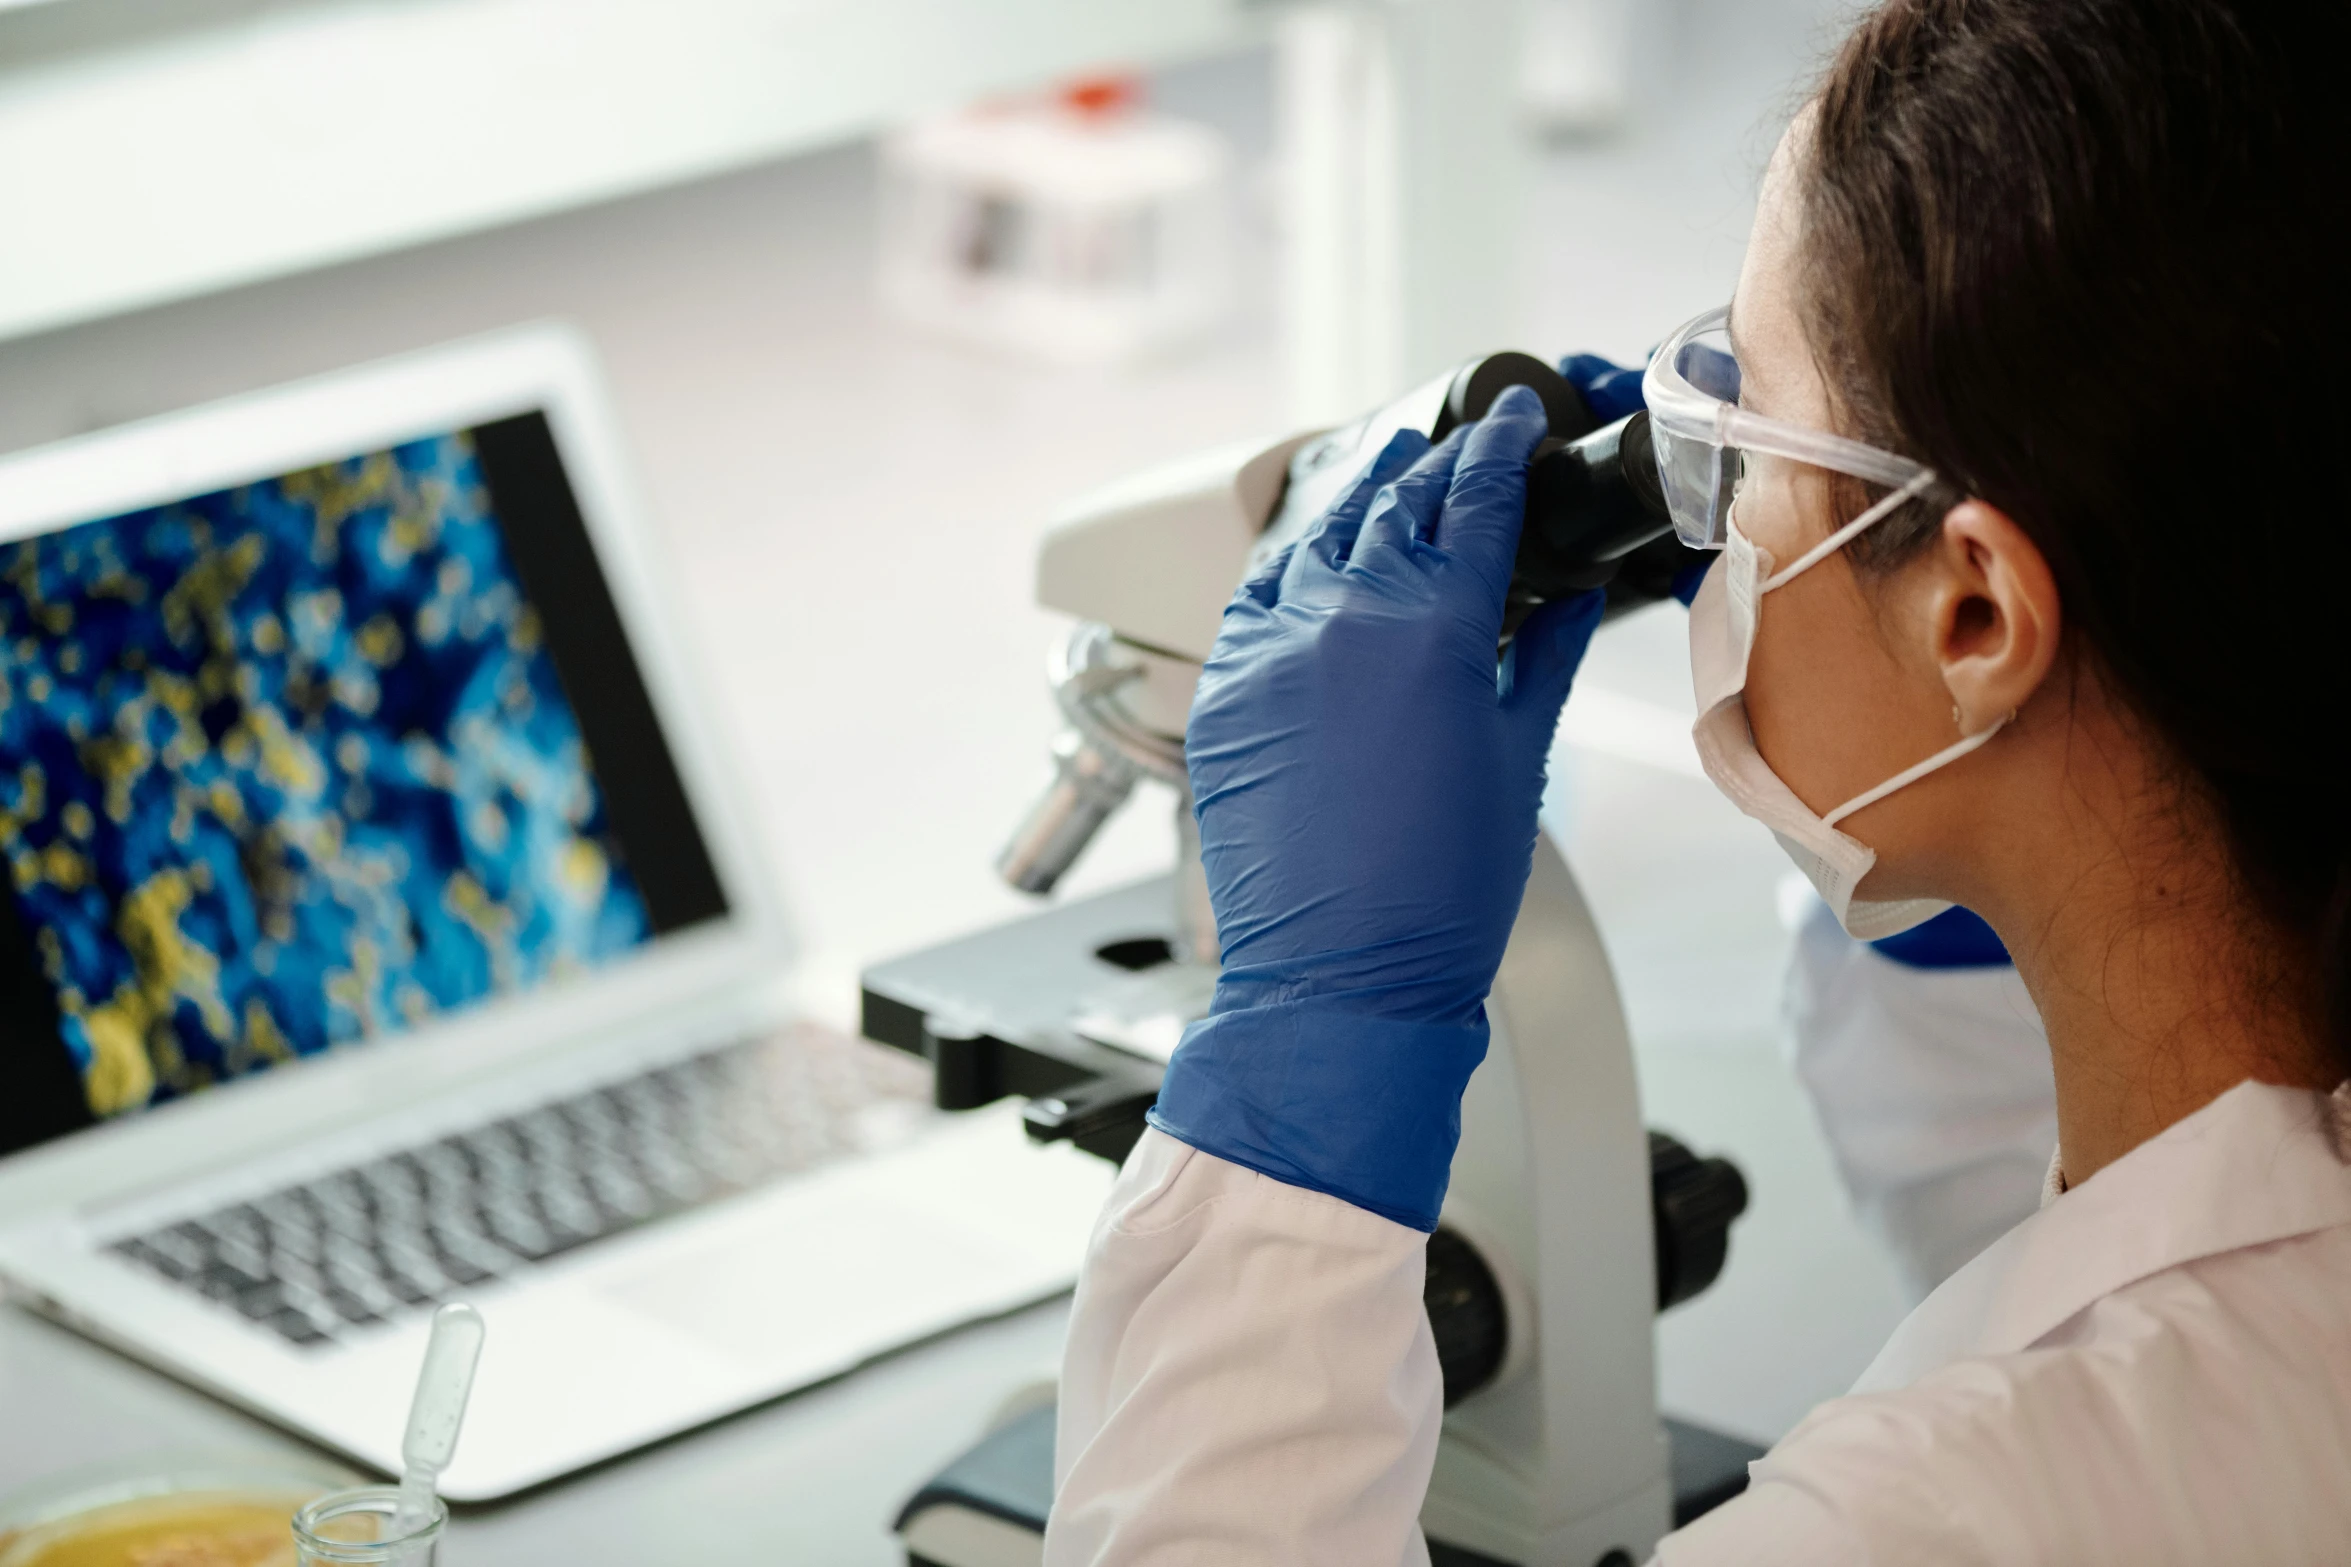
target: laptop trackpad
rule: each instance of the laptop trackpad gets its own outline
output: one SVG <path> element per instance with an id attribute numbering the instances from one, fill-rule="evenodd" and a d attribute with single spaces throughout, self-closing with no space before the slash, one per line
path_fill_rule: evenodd
<path id="1" fill-rule="evenodd" d="M 1066 1269 L 1040 1268 L 1035 1258 L 885 1196 L 837 1190 L 822 1204 L 788 1203 L 761 1222 L 719 1223 L 637 1260 L 601 1284 L 599 1293 L 724 1357 L 764 1368 L 788 1360 L 801 1375 L 855 1364 L 881 1349 L 1048 1294 L 1066 1283 Z"/>
<path id="2" fill-rule="evenodd" d="M 878 1158 L 837 1165 L 718 1208 L 691 1222 L 658 1228 L 584 1280 L 597 1295 L 769 1380 L 804 1381 L 849 1368 L 888 1348 L 1041 1299 L 1070 1286 L 1095 1216 L 1114 1176 L 1110 1166 L 1066 1146 L 1038 1149 L 1021 1134 L 1017 1105 L 972 1112 L 918 1143 Z"/>

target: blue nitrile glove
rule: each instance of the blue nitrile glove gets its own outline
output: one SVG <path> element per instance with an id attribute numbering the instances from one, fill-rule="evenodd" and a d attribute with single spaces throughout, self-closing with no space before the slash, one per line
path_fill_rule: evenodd
<path id="1" fill-rule="evenodd" d="M 1642 367 L 1623 367 L 1598 355 L 1583 353 L 1568 356 L 1559 363 L 1559 374 L 1577 388 L 1597 424 L 1606 425 L 1645 408 Z"/>
<path id="2" fill-rule="evenodd" d="M 1911 929 L 1869 944 L 1880 953 L 1911 968 L 1942 969 L 2008 966 L 2013 960 L 1992 927 L 1971 911 L 1957 905 Z"/>
<path id="3" fill-rule="evenodd" d="M 1548 755 L 1561 706 L 1603 604 L 1597 592 L 1542 608 L 1523 625 L 1497 670 L 1495 652 L 1523 514 L 1528 461 L 1546 426 L 1533 392 L 1514 388 L 1480 421 L 1433 450 L 1415 433 L 1400 434 L 1315 528 L 1243 586 L 1230 605 L 1192 706 L 1186 750 L 1224 966 L 1211 1015 L 1190 1028 L 1167 1073 L 1151 1123 L 1194 1147 L 1425 1230 L 1435 1226 L 1458 1133 L 1460 1093 L 1488 1045 L 1485 1004 L 1528 879 Z"/>

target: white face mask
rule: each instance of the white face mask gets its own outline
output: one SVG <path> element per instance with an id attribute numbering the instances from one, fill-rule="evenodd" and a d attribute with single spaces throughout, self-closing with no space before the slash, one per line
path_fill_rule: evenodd
<path id="1" fill-rule="evenodd" d="M 1835 827 L 1837 822 L 1979 748 L 2007 722 L 2006 717 L 1950 746 L 1821 816 L 1815 815 L 1770 767 L 1756 746 L 1742 697 L 1763 597 L 1837 551 L 1933 481 L 1923 474 L 1867 510 L 1775 576 L 1773 558 L 1737 527 L 1735 512 L 1728 520 L 1722 561 L 1708 573 L 1690 611 L 1692 665 L 1699 716 L 1692 731 L 1702 763 L 1711 780 L 1743 813 L 1771 828 L 1784 851 L 1813 884 L 1850 936 L 1872 941 L 1912 928 L 1952 906 L 1936 900 L 1856 901 L 1854 891 L 1875 863 L 1875 851 Z"/>

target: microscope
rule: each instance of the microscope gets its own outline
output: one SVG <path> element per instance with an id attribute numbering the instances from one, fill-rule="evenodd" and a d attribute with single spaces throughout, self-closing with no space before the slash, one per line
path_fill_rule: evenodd
<path id="1" fill-rule="evenodd" d="M 1250 565 L 1302 535 L 1401 427 L 1441 437 L 1484 412 L 1508 385 L 1532 386 L 1551 425 L 1530 472 L 1528 516 L 1503 635 L 1549 598 L 1605 586 L 1612 613 L 1660 598 L 1691 555 L 1670 537 L 1644 413 L 1599 428 L 1573 386 L 1532 356 L 1499 353 L 1463 366 L 1346 427 L 1217 449 L 1114 484 L 1075 501 L 1051 526 L 1038 556 L 1038 600 L 1077 619 L 1048 657 L 1051 691 L 1062 718 L 1049 786 L 1002 851 L 998 868 L 1015 887 L 1046 895 L 1141 781 L 1155 778 L 1175 791 L 1179 852 L 1172 872 L 875 966 L 862 977 L 864 1032 L 932 1060 L 940 1106 L 961 1109 L 1019 1093 L 1028 1133 L 1120 1160 L 1133 1145 L 1183 1027 L 1208 1010 L 1218 950 L 1183 762 L 1184 721 L 1226 604 Z M 1623 1009 L 1599 934 L 1567 864 L 1544 837 L 1488 1005 L 1494 1043 L 1467 1087 L 1450 1189 L 1428 1252 L 1426 1296 L 1448 1407 L 1423 1521 L 1436 1561 L 1537 1567 L 1631 1567 L 1672 1527 L 1737 1491 L 1756 1448 L 1659 1417 L 1653 1362 L 1655 1313 L 1702 1291 L 1719 1273 L 1747 1191 L 1737 1169 L 1644 1128 Z M 910 1501 L 899 1523 L 913 1562 L 1001 1561 L 1007 1522 L 1040 1530 L 1052 1483 L 1050 1409 L 1014 1421 Z M 993 1544 L 959 1556 L 960 1526 Z"/>

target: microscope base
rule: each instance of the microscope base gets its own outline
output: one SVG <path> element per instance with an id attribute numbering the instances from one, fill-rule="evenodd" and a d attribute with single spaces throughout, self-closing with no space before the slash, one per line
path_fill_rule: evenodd
<path id="1" fill-rule="evenodd" d="M 906 1546 L 908 1567 L 1012 1567 L 1041 1562 L 1043 1529 L 1051 1501 L 1055 1409 L 1050 1404 L 1030 1409 L 989 1434 L 927 1484 L 904 1506 L 895 1526 Z M 1671 1454 L 1674 1526 L 1679 1527 L 1737 1495 L 1747 1484 L 1747 1465 L 1764 1450 L 1739 1439 L 1667 1417 L 1664 1424 Z M 1429 1543 L 1432 1567 L 1513 1567 L 1496 1559 L 1433 1540 Z"/>

